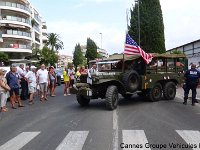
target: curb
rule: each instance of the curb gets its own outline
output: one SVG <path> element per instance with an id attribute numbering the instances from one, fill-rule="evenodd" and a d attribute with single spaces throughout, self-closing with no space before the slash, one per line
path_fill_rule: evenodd
<path id="1" fill-rule="evenodd" d="M 183 99 L 183 96 L 179 95 L 176 95 L 177 98 L 182 99 Z M 200 102 L 200 98 L 196 98 L 197 101 Z M 188 97 L 189 100 L 193 99 L 191 98 L 193 97 Z"/>

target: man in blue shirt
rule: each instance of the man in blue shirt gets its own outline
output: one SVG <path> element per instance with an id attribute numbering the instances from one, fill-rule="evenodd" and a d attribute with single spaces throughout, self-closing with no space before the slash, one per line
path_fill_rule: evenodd
<path id="1" fill-rule="evenodd" d="M 11 71 L 6 74 L 6 78 L 9 86 L 11 88 L 10 93 L 10 101 L 13 109 L 16 109 L 15 105 L 15 101 L 17 101 L 19 105 L 17 106 L 22 107 L 24 107 L 21 102 L 21 100 L 19 94 L 19 75 L 16 73 L 17 69 L 15 65 L 12 65 L 11 67 Z"/>
<path id="2" fill-rule="evenodd" d="M 197 95 L 196 89 L 199 82 L 200 76 L 200 72 L 196 69 L 196 65 L 192 64 L 191 67 L 191 69 L 187 70 L 184 76 L 185 77 L 186 85 L 185 83 L 184 94 L 184 100 L 183 104 L 185 104 L 186 106 L 187 102 L 188 96 L 190 89 L 192 90 L 192 104 L 194 107 L 196 100 L 196 93 Z"/>

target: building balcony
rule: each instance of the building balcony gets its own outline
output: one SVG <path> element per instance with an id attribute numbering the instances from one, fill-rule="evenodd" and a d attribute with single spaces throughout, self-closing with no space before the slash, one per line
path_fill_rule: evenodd
<path id="1" fill-rule="evenodd" d="M 35 32 L 38 34 L 40 34 L 40 30 L 39 27 L 33 26 L 35 27 L 33 27 Z"/>
<path id="2" fill-rule="evenodd" d="M 48 34 L 47 33 L 47 29 L 42 29 L 42 33 Z"/>
<path id="3" fill-rule="evenodd" d="M 2 36 L 4 38 L 10 38 L 21 39 L 25 39 L 31 41 L 32 40 L 31 35 L 31 33 L 21 31 L 13 30 L 4 30 Z"/>
<path id="4" fill-rule="evenodd" d="M 34 15 L 34 17 L 35 21 L 39 24 L 41 24 L 41 19 L 37 16 Z"/>
<path id="5" fill-rule="evenodd" d="M 18 21 L 10 20 L 9 20 L 3 19 L 5 20 L 0 20 L 1 27 L 5 27 L 3 26 L 8 27 L 13 27 L 22 28 L 26 28 L 27 27 L 31 29 L 32 28 L 30 24 Z"/>
<path id="6" fill-rule="evenodd" d="M 25 48 L 0 48 L 0 52 L 15 52 L 28 53 L 32 53 L 32 49 L 30 47 L 29 49 Z M 17 47 L 17 46 L 16 45 L 16 47 Z"/>
<path id="7" fill-rule="evenodd" d="M 9 23 L 8 24 L 10 23 L 13 24 L 17 24 L 31 28 L 31 23 L 29 19 L 27 19 L 19 17 L 13 16 L 4 15 L 0 16 L 0 22 L 3 24 Z"/>
<path id="8" fill-rule="evenodd" d="M 31 12 L 29 8 L 26 6 L 18 3 L 10 2 L 2 2 L 1 0 L 0 5 L 0 9 L 9 10 L 20 12 L 29 15 L 27 16 L 31 16 Z"/>
<path id="9" fill-rule="evenodd" d="M 48 38 L 46 36 L 42 36 L 42 40 L 44 41 L 48 41 Z"/>

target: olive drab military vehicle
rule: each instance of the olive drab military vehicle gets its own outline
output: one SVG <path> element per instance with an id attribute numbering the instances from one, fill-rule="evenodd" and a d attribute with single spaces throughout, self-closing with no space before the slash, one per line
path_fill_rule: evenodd
<path id="1" fill-rule="evenodd" d="M 96 64 L 98 71 L 93 73 L 85 74 L 80 75 L 80 81 L 74 84 L 73 88 L 70 89 L 70 92 L 77 95 L 77 99 L 78 103 L 82 106 L 88 105 L 91 99 L 96 99 L 100 98 L 105 99 L 106 107 L 110 110 L 114 109 L 118 106 L 119 93 L 125 98 L 130 98 L 134 94 L 148 98 L 152 101 L 159 101 L 163 97 L 167 100 L 173 100 L 176 95 L 176 85 L 182 83 L 183 77 L 183 73 L 185 69 L 183 63 L 187 60 L 184 54 L 153 54 L 153 58 L 150 64 L 145 63 L 141 56 L 133 56 L 113 55 L 108 58 L 97 61 L 90 61 L 90 68 L 92 64 Z"/>

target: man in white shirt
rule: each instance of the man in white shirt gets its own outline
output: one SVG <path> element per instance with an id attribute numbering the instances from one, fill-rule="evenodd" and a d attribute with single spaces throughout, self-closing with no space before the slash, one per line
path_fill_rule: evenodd
<path id="1" fill-rule="evenodd" d="M 36 84 L 37 86 L 36 81 L 36 67 L 35 66 L 31 66 L 31 71 L 27 71 L 29 72 L 25 75 L 25 77 L 28 82 L 28 87 L 30 95 L 29 98 L 29 103 L 30 105 L 33 104 L 33 97 L 36 91 Z"/>
<path id="2" fill-rule="evenodd" d="M 41 101 L 46 100 L 47 100 L 47 90 L 49 83 L 49 77 L 48 72 L 45 68 L 45 66 L 43 63 L 41 66 L 41 70 L 40 68 L 37 72 L 37 83 L 39 84 L 40 88 L 40 99 Z"/>
<path id="3" fill-rule="evenodd" d="M 95 63 L 92 67 L 93 68 L 88 69 L 88 73 L 87 82 L 88 84 L 92 84 L 92 78 L 91 74 L 95 74 L 98 70 L 97 71 L 97 67 Z"/>
<path id="4" fill-rule="evenodd" d="M 17 72 L 19 75 L 21 87 L 22 91 L 21 89 L 21 95 L 20 96 L 22 100 L 24 100 L 28 99 L 28 84 L 24 77 L 26 74 L 27 73 L 25 69 L 24 68 L 24 64 L 19 64 L 21 65 L 17 68 Z M 28 65 L 27 67 L 29 67 Z"/>

